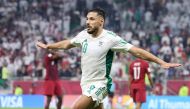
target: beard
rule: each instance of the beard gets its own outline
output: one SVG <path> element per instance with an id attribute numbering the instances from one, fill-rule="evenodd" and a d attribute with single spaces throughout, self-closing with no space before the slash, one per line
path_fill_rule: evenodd
<path id="1" fill-rule="evenodd" d="M 89 34 L 93 34 L 97 32 L 98 30 L 99 29 L 95 27 L 93 28 L 88 28 L 87 31 Z"/>

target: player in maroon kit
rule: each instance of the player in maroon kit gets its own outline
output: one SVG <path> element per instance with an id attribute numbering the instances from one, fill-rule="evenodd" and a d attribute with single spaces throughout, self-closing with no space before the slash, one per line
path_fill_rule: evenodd
<path id="1" fill-rule="evenodd" d="M 129 87 L 130 95 L 133 99 L 136 104 L 136 109 L 140 109 L 143 102 L 146 102 L 146 91 L 145 80 L 145 76 L 147 73 L 150 83 L 150 84 L 153 88 L 153 83 L 151 77 L 150 78 L 150 73 L 149 66 L 147 62 L 141 59 L 137 59 L 135 60 L 130 64 L 129 75 Z"/>
<path id="2" fill-rule="evenodd" d="M 56 107 L 57 105 L 57 109 L 61 109 L 62 103 L 63 92 L 62 89 L 59 79 L 58 74 L 58 61 L 61 57 L 56 52 L 52 51 L 48 51 L 48 52 L 45 57 L 44 59 L 46 71 L 46 73 L 44 85 L 44 96 L 45 94 L 47 98 L 46 100 L 45 109 L 49 109 L 49 107 L 51 100 L 52 96 L 55 95 L 57 96 L 58 101 Z"/>

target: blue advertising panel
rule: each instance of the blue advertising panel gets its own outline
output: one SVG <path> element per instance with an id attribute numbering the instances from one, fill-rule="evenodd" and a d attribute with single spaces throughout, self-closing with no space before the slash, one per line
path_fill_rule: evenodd
<path id="1" fill-rule="evenodd" d="M 190 109 L 190 97 L 186 97 L 172 96 L 148 96 L 147 99 L 146 104 L 145 102 L 142 106 L 142 109 Z"/>
<path id="2" fill-rule="evenodd" d="M 0 108 L 42 108 L 44 105 L 44 96 L 40 95 L 23 95 L 19 96 L 11 95 L 0 95 Z"/>

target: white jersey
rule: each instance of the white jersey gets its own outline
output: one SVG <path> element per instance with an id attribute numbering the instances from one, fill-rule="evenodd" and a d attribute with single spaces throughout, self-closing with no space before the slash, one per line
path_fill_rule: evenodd
<path id="1" fill-rule="evenodd" d="M 87 30 L 83 30 L 75 37 L 71 40 L 71 43 L 76 46 L 82 48 L 81 62 L 82 76 L 81 81 L 81 85 L 84 85 L 88 83 L 97 82 L 102 82 L 108 86 L 108 88 L 110 88 L 112 80 L 110 76 L 110 72 L 113 59 L 114 55 L 114 51 L 126 52 L 134 45 L 132 45 L 128 43 L 112 32 L 107 30 L 103 30 L 103 31 L 97 38 L 93 38 L 91 34 L 87 33 Z"/>

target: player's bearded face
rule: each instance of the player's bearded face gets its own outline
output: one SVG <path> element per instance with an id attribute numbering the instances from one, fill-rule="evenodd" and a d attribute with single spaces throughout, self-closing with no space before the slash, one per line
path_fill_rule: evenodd
<path id="1" fill-rule="evenodd" d="M 98 31 L 98 27 L 94 26 L 88 26 L 87 24 L 87 32 L 90 34 L 96 33 Z"/>
<path id="2" fill-rule="evenodd" d="M 100 26 L 100 23 L 98 22 L 100 22 L 98 17 L 97 14 L 98 13 L 93 12 L 89 12 L 91 13 L 88 13 L 86 21 L 87 31 L 89 34 L 93 34 L 97 32 Z"/>

